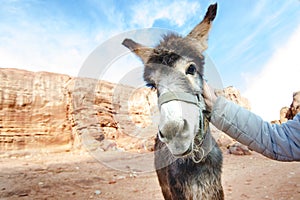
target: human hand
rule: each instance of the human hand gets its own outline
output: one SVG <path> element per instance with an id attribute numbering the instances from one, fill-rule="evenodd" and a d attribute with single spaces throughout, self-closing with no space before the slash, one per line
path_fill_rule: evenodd
<path id="1" fill-rule="evenodd" d="M 214 104 L 215 104 L 217 97 L 216 93 L 215 95 L 215 90 L 206 83 L 206 81 L 203 81 L 203 95 L 206 106 L 206 110 L 210 112 L 211 112 Z"/>

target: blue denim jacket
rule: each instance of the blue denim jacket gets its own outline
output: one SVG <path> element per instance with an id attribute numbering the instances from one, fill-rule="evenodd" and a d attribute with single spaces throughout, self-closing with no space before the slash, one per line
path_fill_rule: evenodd
<path id="1" fill-rule="evenodd" d="M 251 112 L 227 100 L 223 97 L 218 97 L 212 112 L 211 123 L 215 125 L 220 130 L 224 132 L 241 143 L 248 146 L 249 148 L 270 158 L 275 160 L 286 161 L 300 161 L 300 112 L 294 118 L 294 119 L 280 125 L 276 124 L 272 124 L 263 120 L 262 118 Z"/>

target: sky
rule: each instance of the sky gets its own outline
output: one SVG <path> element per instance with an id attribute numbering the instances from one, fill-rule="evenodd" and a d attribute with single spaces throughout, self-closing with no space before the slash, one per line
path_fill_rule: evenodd
<path id="1" fill-rule="evenodd" d="M 158 0 L 150 1 L 90 0 L 0 0 L 0 68 L 18 68 L 33 71 L 46 71 L 77 76 L 92 53 L 112 39 L 131 31 L 147 28 L 152 28 L 173 31 L 183 35 L 188 34 L 196 24 L 201 21 L 209 5 L 218 2 L 218 12 L 209 36 L 208 48 L 206 53 L 213 62 L 222 80 L 223 86 L 233 86 L 240 90 L 243 96 L 247 97 L 251 103 L 252 111 L 258 114 L 265 120 L 279 119 L 279 111 L 281 107 L 290 105 L 292 98 L 292 92 L 300 90 L 300 59 L 298 59 L 300 50 L 300 0 L 279 1 L 275 0 L 202 0 L 162 1 Z M 127 55 L 114 62 L 122 66 L 121 70 L 112 73 L 121 73 L 118 77 L 122 77 L 126 71 L 135 69 L 131 65 L 141 65 L 140 61 L 132 55 Z M 121 81 L 108 75 L 105 79 L 115 82 Z M 116 52 L 103 51 L 103 55 L 107 55 Z"/>

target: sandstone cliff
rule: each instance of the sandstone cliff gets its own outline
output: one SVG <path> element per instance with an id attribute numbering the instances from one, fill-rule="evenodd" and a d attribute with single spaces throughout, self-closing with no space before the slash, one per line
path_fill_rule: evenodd
<path id="1" fill-rule="evenodd" d="M 79 148 L 83 145 L 91 150 L 148 151 L 153 149 L 153 142 L 156 132 L 159 115 L 156 103 L 157 99 L 155 91 L 147 88 L 140 88 L 136 89 L 128 86 L 112 84 L 108 82 L 85 78 L 76 78 L 65 75 L 43 72 L 32 72 L 15 69 L 8 69 L 0 68 L 0 152 L 11 150 L 38 149 L 43 150 L 45 146 L 51 149 L 69 150 L 73 148 Z M 231 86 L 223 91 L 227 98 L 249 109 L 250 107 L 248 101 L 240 96 L 240 92 Z M 228 136 L 213 128 L 213 132 L 218 141 L 222 145 L 226 145 L 231 143 L 232 141 Z"/>
<path id="2" fill-rule="evenodd" d="M 153 129 L 151 121 L 149 117 L 151 107 L 154 108 L 152 101 L 156 102 L 154 93 L 147 89 L 136 90 L 130 87 L 121 85 L 117 85 L 107 82 L 84 78 L 75 78 L 65 75 L 43 72 L 33 72 L 15 69 L 8 69 L 0 68 L 0 152 L 4 152 L 8 150 L 17 150 L 48 147 L 57 147 L 63 150 L 68 150 L 74 147 L 79 147 L 82 143 L 82 138 L 92 137 L 93 141 L 101 141 L 101 148 L 105 150 L 112 148 L 137 149 L 148 149 L 147 145 L 149 138 L 153 137 Z M 148 108 L 143 101 L 148 98 Z M 138 135 L 142 132 L 147 136 Z M 144 128 L 143 132 L 138 129 Z M 127 143 L 131 145 L 124 145 Z"/>
<path id="3" fill-rule="evenodd" d="M 272 123 L 281 124 L 287 122 L 289 120 L 293 119 L 296 114 L 300 112 L 300 91 L 296 91 L 298 92 L 294 92 L 292 98 L 293 99 L 292 102 L 289 107 L 286 106 L 281 108 L 279 114 L 280 119 L 278 120 L 274 120 L 270 122 Z"/>
<path id="4" fill-rule="evenodd" d="M 21 70 L 11 69 L 0 69 L 0 128 L 0 151 L 16 149 L 22 149 L 30 147 L 43 147 L 47 144 L 56 146 L 65 145 L 69 145 L 73 138 L 71 127 L 72 127 L 70 116 L 70 105 L 67 103 L 71 101 L 66 86 L 71 79 L 69 76 L 44 72 L 36 73 Z"/>
<path id="5" fill-rule="evenodd" d="M 232 101 L 237 104 L 243 107 L 248 110 L 251 110 L 251 107 L 249 102 L 248 99 L 245 98 L 241 96 L 240 91 L 236 88 L 232 86 L 230 86 L 223 89 L 223 91 L 224 95 L 227 99 Z"/>

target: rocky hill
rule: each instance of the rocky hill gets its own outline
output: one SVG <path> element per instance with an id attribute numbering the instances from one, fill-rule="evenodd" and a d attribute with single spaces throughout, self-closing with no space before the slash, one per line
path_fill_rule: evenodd
<path id="1" fill-rule="evenodd" d="M 294 92 L 292 98 L 293 99 L 292 102 L 289 107 L 285 106 L 280 109 L 279 116 L 279 120 L 275 120 L 271 121 L 271 123 L 280 124 L 287 122 L 289 120 L 293 119 L 296 114 L 300 112 L 300 91 L 296 91 L 298 92 Z"/>
<path id="2" fill-rule="evenodd" d="M 140 149 L 147 149 L 147 142 L 150 136 L 153 137 L 153 127 L 151 127 L 150 108 L 154 108 L 155 94 L 148 89 L 142 89 L 136 90 L 128 86 L 118 85 L 103 81 L 99 81 L 85 78 L 76 78 L 65 75 L 43 72 L 33 72 L 16 69 L 8 69 L 0 68 L 0 152 L 4 152 L 10 150 L 19 150 L 48 147 L 61 150 L 68 150 L 79 147 L 82 143 L 82 136 L 94 138 L 97 141 L 101 141 L 102 148 L 105 150 L 109 148 Z M 137 133 L 141 128 L 145 129 L 142 133 L 148 133 L 148 136 L 142 137 Z M 148 99 L 147 106 L 145 106 L 144 99 Z M 127 141 L 129 145 L 124 145 Z"/>
<path id="3" fill-rule="evenodd" d="M 114 84 L 104 81 L 100 81 L 92 79 L 71 77 L 66 75 L 43 72 L 33 72 L 16 69 L 10 69 L 0 68 L 0 153 L 13 150 L 27 150 L 31 149 L 65 151 L 75 148 L 79 148 L 83 145 L 103 151 L 109 150 L 142 151 L 148 151 L 152 149 L 157 127 L 158 112 L 156 104 L 157 100 L 155 92 L 147 88 L 134 88 L 127 86 Z M 224 91 L 225 96 L 229 99 L 243 106 L 248 109 L 250 108 L 248 101 L 240 96 L 239 91 L 232 87 L 227 87 Z M 231 140 L 214 129 L 218 141 L 228 141 L 229 144 Z"/>
<path id="4" fill-rule="evenodd" d="M 65 145 L 69 146 L 73 140 L 74 136 L 72 132 L 72 124 L 70 106 L 71 97 L 67 87 L 71 80 L 69 76 L 55 74 L 43 72 L 37 73 L 13 69 L 0 69 L 0 86 L 1 90 L 0 95 L 0 147 L 1 151 L 17 149 L 22 149 L 34 147 L 43 147 L 46 145 L 51 145 L 58 146 Z"/>

